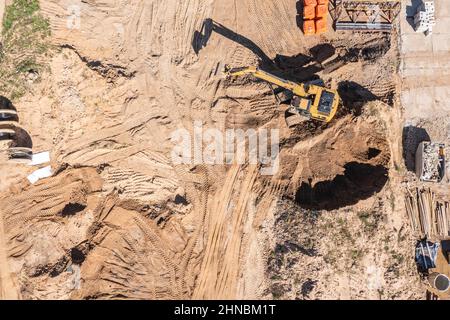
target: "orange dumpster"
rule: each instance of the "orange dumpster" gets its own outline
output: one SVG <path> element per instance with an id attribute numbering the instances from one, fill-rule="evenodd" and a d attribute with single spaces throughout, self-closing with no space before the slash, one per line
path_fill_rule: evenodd
<path id="1" fill-rule="evenodd" d="M 316 30 L 315 29 L 315 24 L 314 20 L 305 20 L 303 23 L 303 31 L 305 35 L 314 35 Z"/>
<path id="2" fill-rule="evenodd" d="M 316 11 L 315 14 L 317 19 L 318 18 L 319 18 L 327 16 L 328 12 L 328 6 L 326 5 L 320 4 L 315 7 Z"/>
<path id="3" fill-rule="evenodd" d="M 316 13 L 315 6 L 305 6 L 303 12 L 303 19 L 305 20 L 314 19 L 316 17 Z"/>
<path id="4" fill-rule="evenodd" d="M 317 0 L 304 0 L 304 6 L 316 6 L 317 4 Z"/>
<path id="5" fill-rule="evenodd" d="M 316 20 L 315 19 L 315 24 L 316 34 L 321 34 L 327 32 L 327 21 L 326 17 L 323 17 Z"/>

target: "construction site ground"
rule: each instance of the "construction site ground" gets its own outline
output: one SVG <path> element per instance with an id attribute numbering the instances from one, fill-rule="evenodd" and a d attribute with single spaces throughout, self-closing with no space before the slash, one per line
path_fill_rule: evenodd
<path id="1" fill-rule="evenodd" d="M 449 144 L 448 70 L 449 58 L 448 10 L 441 0 L 436 0 L 439 16 L 435 32 L 430 39 L 415 33 L 405 21 L 405 0 L 399 21 L 392 33 L 335 32 L 332 28 L 321 36 L 304 36 L 299 25 L 300 4 L 295 0 L 190 0 L 108 0 L 102 1 L 40 0 L 41 13 L 49 20 L 53 50 L 40 81 L 30 81 L 27 93 L 12 101 L 20 117 L 20 123 L 32 138 L 34 152 L 50 151 L 53 176 L 31 185 L 25 177 L 37 168 L 6 162 L 0 164 L 0 298 L 43 299 L 425 299 L 425 286 L 414 263 L 415 234 L 410 229 L 404 205 L 404 185 L 416 182 L 411 170 L 412 147 L 424 129 L 430 137 Z M 195 121 L 200 121 L 205 129 L 280 129 L 280 168 L 274 176 L 262 176 L 258 165 L 173 164 L 171 134 L 182 127 L 193 134 Z M 285 125 L 284 113 L 267 84 L 250 78 L 226 79 L 221 72 L 225 63 L 233 67 L 259 65 L 277 71 L 292 81 L 311 81 L 320 78 L 327 87 L 337 88 L 344 103 L 336 118 L 329 125 L 310 121 L 292 130 Z M 74 4 L 81 8 L 77 28 L 68 28 L 68 8 Z M 346 57 L 327 70 L 319 69 L 317 63 L 332 57 Z"/>
<path id="2" fill-rule="evenodd" d="M 409 172 L 405 181 L 408 188 L 428 188 L 434 193 L 439 201 L 449 201 L 449 165 L 447 160 L 446 175 L 441 184 L 418 183 L 411 171 L 414 171 L 413 162 L 413 152 L 420 141 L 433 141 L 446 144 L 446 155 L 450 150 L 450 81 L 450 8 L 446 0 L 435 0 L 436 22 L 432 36 L 423 37 L 421 33 L 416 33 L 412 25 L 412 16 L 420 2 L 412 0 L 403 0 L 404 11 L 402 11 L 401 28 L 401 73 L 402 77 L 401 94 L 401 101 L 404 111 L 403 147 L 406 166 Z M 450 277 L 449 265 L 442 248 L 438 253 L 436 267 L 433 271 L 443 273 Z M 432 288 L 428 289 L 443 299 L 449 299 L 448 294 L 439 292 Z M 433 236 L 431 240 L 437 241 L 440 239 Z"/>

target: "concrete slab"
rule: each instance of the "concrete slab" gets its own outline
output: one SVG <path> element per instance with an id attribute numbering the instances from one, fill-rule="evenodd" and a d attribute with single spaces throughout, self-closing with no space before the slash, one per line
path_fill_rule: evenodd
<path id="1" fill-rule="evenodd" d="M 435 5 L 436 11 L 435 15 L 438 17 L 449 17 L 450 15 L 450 6 L 447 0 L 442 0 L 438 1 L 435 1 Z"/>
<path id="2" fill-rule="evenodd" d="M 436 15 L 436 25 L 433 30 L 433 34 L 427 37 L 422 33 L 416 33 L 413 28 L 410 17 L 414 14 L 415 8 L 420 1 L 416 0 L 402 0 L 401 24 L 401 73 L 403 80 L 401 99 L 405 112 L 406 119 L 424 119 L 436 117 L 437 114 L 450 113 L 450 6 L 448 0 L 435 0 Z"/>
<path id="3" fill-rule="evenodd" d="M 402 35 L 402 53 L 405 54 L 417 52 L 429 52 L 433 50 L 433 39 L 430 37 L 425 37 L 423 33 L 418 33 L 412 32 L 414 33 L 407 33 Z"/>
<path id="4" fill-rule="evenodd" d="M 433 34 L 431 37 L 433 41 L 433 51 L 436 52 L 444 51 L 450 53 L 450 34 Z M 450 26 L 450 22 L 449 24 L 448 29 Z"/>
<path id="5" fill-rule="evenodd" d="M 448 30 L 448 26 L 450 22 L 450 17 L 446 16 L 442 17 L 437 17 L 436 24 L 433 29 L 433 33 L 439 34 L 441 33 L 445 34 Z M 450 2 L 449 5 L 450 7 Z"/>
<path id="6" fill-rule="evenodd" d="M 407 119 L 422 119 L 433 118 L 437 115 L 445 113 L 450 114 L 450 104 L 448 103 L 450 99 L 450 88 L 447 86 L 426 86 L 425 85 L 416 88 L 406 89 L 402 92 L 401 101 L 404 106 L 406 106 L 405 111 L 405 115 Z M 444 118 L 443 121 L 447 121 Z"/>

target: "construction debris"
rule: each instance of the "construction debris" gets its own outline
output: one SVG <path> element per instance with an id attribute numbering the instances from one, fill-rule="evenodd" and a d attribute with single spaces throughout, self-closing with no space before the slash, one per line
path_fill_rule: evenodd
<path id="1" fill-rule="evenodd" d="M 415 15 L 414 18 L 415 32 L 424 32 L 426 36 L 430 35 L 432 34 L 433 26 L 436 24 L 435 19 L 435 11 L 434 0 L 426 0 L 419 6 Z"/>
<path id="2" fill-rule="evenodd" d="M 445 145 L 440 143 L 434 143 L 425 141 L 425 142 L 420 143 L 416 152 L 416 173 L 421 181 L 434 182 L 441 182 L 445 174 L 445 156 L 444 151 Z"/>
<path id="3" fill-rule="evenodd" d="M 336 30 L 370 31 L 389 32 L 393 29 L 393 25 L 400 12 L 400 1 L 396 0 L 388 0 L 384 1 L 374 0 L 369 1 L 359 0 L 335 0 L 330 2 L 330 12 L 334 20 Z"/>
<path id="4" fill-rule="evenodd" d="M 27 178 L 32 185 L 41 179 L 49 177 L 51 177 L 53 173 L 52 172 L 51 166 L 47 166 L 47 167 L 42 168 L 35 171 L 29 175 L 28 176 Z"/>
<path id="5" fill-rule="evenodd" d="M 50 154 L 47 150 L 46 152 L 42 152 L 33 154 L 31 162 L 28 164 L 31 166 L 40 165 L 45 163 L 50 162 Z"/>
<path id="6" fill-rule="evenodd" d="M 415 192 L 408 189 L 405 201 L 407 212 L 410 222 L 410 224 L 414 232 L 420 233 L 420 237 L 430 237 L 434 236 L 439 237 L 446 237 L 450 236 L 449 229 L 450 231 L 450 213 L 449 202 L 437 200 L 434 193 L 429 189 L 422 189 L 416 188 Z"/>

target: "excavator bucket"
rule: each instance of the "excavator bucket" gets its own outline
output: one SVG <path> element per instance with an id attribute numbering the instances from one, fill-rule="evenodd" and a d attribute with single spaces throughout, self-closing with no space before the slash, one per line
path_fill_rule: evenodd
<path id="1" fill-rule="evenodd" d="M 289 111 L 286 111 L 285 117 L 286 125 L 290 128 L 292 128 L 301 124 L 311 119 L 308 118 L 308 117 L 301 115 L 297 113 L 293 113 L 288 110 Z"/>

